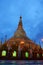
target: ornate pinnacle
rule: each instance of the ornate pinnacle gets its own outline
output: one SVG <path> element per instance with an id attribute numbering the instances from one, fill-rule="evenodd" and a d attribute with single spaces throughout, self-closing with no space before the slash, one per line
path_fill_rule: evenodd
<path id="1" fill-rule="evenodd" d="M 22 29 L 22 17 L 20 15 L 20 20 L 18 26 L 18 28 Z"/>

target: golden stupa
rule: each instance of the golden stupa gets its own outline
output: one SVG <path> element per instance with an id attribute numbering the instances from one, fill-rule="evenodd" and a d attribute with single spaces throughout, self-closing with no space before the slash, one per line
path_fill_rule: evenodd
<path id="1" fill-rule="evenodd" d="M 23 54 L 26 50 L 30 53 L 34 53 L 32 54 L 36 53 L 34 54 L 39 53 L 39 54 L 43 52 L 41 52 L 42 49 L 40 45 L 38 45 L 32 41 L 32 40 L 28 38 L 24 29 L 23 28 L 22 19 L 21 15 L 20 18 L 19 22 L 18 27 L 13 36 L 14 37 L 12 37 L 8 40 L 4 42 L 5 43 L 0 46 L 2 46 L 1 49 L 1 53 L 2 51 L 2 50 L 6 50 L 7 52 L 7 56 L 9 52 L 10 54 L 8 55 L 12 55 L 13 51 L 16 50 L 17 52 L 17 56 L 19 51 L 20 53 L 21 51 L 21 54 L 24 58 Z M 19 53 L 19 55 L 20 55 L 20 54 Z"/>
<path id="2" fill-rule="evenodd" d="M 24 45 L 28 47 L 32 46 L 30 47 L 33 49 L 35 49 L 37 46 L 37 51 L 40 47 L 40 46 L 36 44 L 26 36 L 26 34 L 23 28 L 22 21 L 22 17 L 20 15 L 20 18 L 19 22 L 18 27 L 13 37 L 11 38 L 2 45 L 5 45 L 9 47 L 10 46 L 11 47 L 13 45 Z"/>

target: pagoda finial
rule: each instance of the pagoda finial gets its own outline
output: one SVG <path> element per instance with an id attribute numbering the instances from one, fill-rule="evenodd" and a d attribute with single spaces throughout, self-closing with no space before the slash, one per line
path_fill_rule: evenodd
<path id="1" fill-rule="evenodd" d="M 20 16 L 20 20 L 22 20 L 22 16 Z"/>
<path id="2" fill-rule="evenodd" d="M 18 22 L 22 24 L 22 16 L 20 16 L 20 21 Z"/>
<path id="3" fill-rule="evenodd" d="M 18 28 L 22 28 L 22 16 L 20 16 L 19 25 L 18 23 Z"/>

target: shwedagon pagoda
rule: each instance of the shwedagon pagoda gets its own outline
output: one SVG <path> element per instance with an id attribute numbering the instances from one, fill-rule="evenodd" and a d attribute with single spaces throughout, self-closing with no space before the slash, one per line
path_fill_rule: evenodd
<path id="1" fill-rule="evenodd" d="M 22 16 L 20 16 L 20 20 L 19 20 L 19 23 L 17 28 L 13 36 L 9 40 L 5 40 L 4 44 L 2 44 L 2 42 L 0 42 L 0 59 L 16 59 L 17 60 L 17 59 L 30 59 L 31 60 L 32 59 L 33 60 L 34 59 L 35 60 L 35 59 L 43 59 L 43 50 L 40 45 L 37 44 L 31 40 L 30 38 L 27 37 L 25 30 L 24 31 L 23 24 L 22 24 L 23 22 L 22 22 Z M 5 56 L 5 53 L 6 53 L 6 56 Z M 6 52 L 5 52 L 6 51 Z"/>

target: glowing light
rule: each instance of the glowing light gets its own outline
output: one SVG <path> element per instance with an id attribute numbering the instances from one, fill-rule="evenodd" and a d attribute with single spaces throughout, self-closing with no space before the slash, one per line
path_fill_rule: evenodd
<path id="1" fill-rule="evenodd" d="M 29 57 L 29 53 L 27 52 L 25 52 L 25 57 L 28 58 Z"/>
<path id="2" fill-rule="evenodd" d="M 13 57 L 16 57 L 16 51 L 13 52 Z"/>
<path id="3" fill-rule="evenodd" d="M 24 44 L 24 41 L 19 42 L 22 44 Z"/>
<path id="4" fill-rule="evenodd" d="M 2 52 L 2 56 L 6 56 L 6 51 L 4 49 Z"/>

